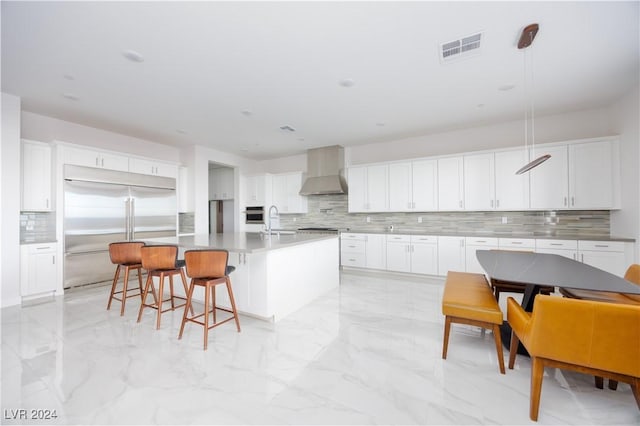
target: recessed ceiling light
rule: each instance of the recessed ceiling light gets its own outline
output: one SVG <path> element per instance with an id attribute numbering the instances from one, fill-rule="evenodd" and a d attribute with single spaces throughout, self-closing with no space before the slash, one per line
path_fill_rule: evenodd
<path id="1" fill-rule="evenodd" d="M 183 129 L 177 129 L 176 132 L 182 134 L 186 134 L 187 132 Z"/>
<path id="2" fill-rule="evenodd" d="M 514 84 L 506 84 L 498 87 L 498 90 L 503 91 L 507 91 L 511 90 L 516 87 L 515 86 Z"/>
<path id="3" fill-rule="evenodd" d="M 299 140 L 298 141 L 302 142 L 306 139 L 302 137 L 297 139 Z"/>
<path id="4" fill-rule="evenodd" d="M 486 104 L 480 103 L 478 105 L 477 103 L 477 108 L 483 108 L 485 105 Z"/>
<path id="5" fill-rule="evenodd" d="M 72 81 L 76 79 L 75 78 L 73 75 L 69 74 L 67 74 L 63 75 L 63 77 L 64 79 Z"/>
<path id="6" fill-rule="evenodd" d="M 339 81 L 340 86 L 347 88 L 349 88 L 355 85 L 355 81 L 353 79 L 347 78 L 348 79 L 343 79 Z"/>
<path id="7" fill-rule="evenodd" d="M 243 115 L 248 117 L 252 115 L 254 113 L 250 110 L 245 110 L 247 109 L 241 111 L 241 112 Z"/>
<path id="8" fill-rule="evenodd" d="M 138 52 L 133 50 L 126 50 L 122 52 L 122 55 L 127 59 L 133 62 L 137 62 L 139 63 L 144 61 L 144 57 Z"/>
<path id="9" fill-rule="evenodd" d="M 249 150 L 249 149 L 245 147 L 240 149 L 242 150 L 240 151 L 244 152 L 248 152 Z"/>
<path id="10" fill-rule="evenodd" d="M 75 101 L 77 101 L 79 100 L 78 96 L 71 93 L 63 93 L 62 96 L 67 99 Z"/>
<path id="11" fill-rule="evenodd" d="M 380 127 L 384 127 L 385 125 L 385 123 L 383 122 L 378 122 L 377 121 L 376 126 Z"/>

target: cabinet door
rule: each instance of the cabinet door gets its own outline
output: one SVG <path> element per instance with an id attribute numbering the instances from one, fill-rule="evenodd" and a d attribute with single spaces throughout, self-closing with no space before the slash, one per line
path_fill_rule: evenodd
<path id="1" fill-rule="evenodd" d="M 32 255 L 32 262 L 30 262 L 35 271 L 35 280 L 31 283 L 30 288 L 32 294 L 48 292 L 52 292 L 56 290 L 57 265 L 56 258 L 56 253 L 53 251 L 42 251 L 44 252 Z"/>
<path id="2" fill-rule="evenodd" d="M 273 204 L 277 207 L 280 213 L 289 213 L 288 204 L 286 175 L 274 175 L 272 178 L 272 200 Z"/>
<path id="3" fill-rule="evenodd" d="M 476 251 L 479 250 L 493 250 L 498 249 L 498 245 L 484 245 L 480 246 L 476 245 L 471 245 L 466 242 L 465 259 L 465 266 L 466 272 L 476 273 L 480 273 L 484 274 L 485 271 L 480 264 L 477 258 Z"/>
<path id="4" fill-rule="evenodd" d="M 579 260 L 584 263 L 611 273 L 623 277 L 627 267 L 625 253 L 621 252 L 605 251 L 580 251 L 579 256 Z"/>
<path id="5" fill-rule="evenodd" d="M 395 242 L 397 241 L 387 241 L 387 270 L 402 272 L 411 272 L 410 244 L 403 241 Z"/>
<path id="6" fill-rule="evenodd" d="M 89 167 L 101 167 L 100 157 L 98 152 L 87 150 L 68 147 L 64 147 L 64 163 L 67 164 L 77 165 Z"/>
<path id="7" fill-rule="evenodd" d="M 448 271 L 465 271 L 465 237 L 447 237 L 438 237 L 438 275 L 446 276 Z"/>
<path id="8" fill-rule="evenodd" d="M 245 184 L 246 206 L 263 206 L 267 207 L 266 202 L 267 197 L 266 191 L 267 179 L 266 175 L 258 175 L 246 177 Z M 271 201 L 271 195 L 268 196 L 270 203 Z M 269 192 L 271 193 L 273 189 L 269 188 Z M 269 180 L 269 184 L 271 184 L 271 180 Z"/>
<path id="9" fill-rule="evenodd" d="M 565 257 L 570 259 L 577 260 L 578 256 L 577 255 L 577 251 L 575 250 L 552 249 L 549 248 L 543 248 L 539 249 L 536 249 L 535 252 L 538 253 L 553 254 Z"/>
<path id="10" fill-rule="evenodd" d="M 413 211 L 436 211 L 438 208 L 438 172 L 436 160 L 426 160 L 422 161 L 416 161 L 412 163 L 412 187 Z"/>
<path id="11" fill-rule="evenodd" d="M 535 155 L 538 156 L 545 154 L 550 154 L 551 158 L 529 172 L 530 182 L 530 192 L 531 208 L 536 209 L 543 209 L 568 208 L 568 159 L 566 146 L 558 146 L 536 149 Z"/>
<path id="12" fill-rule="evenodd" d="M 360 167 L 352 167 L 348 169 L 348 212 L 362 212 L 366 211 L 367 197 L 367 169 L 364 165 Z"/>
<path id="13" fill-rule="evenodd" d="M 494 164 L 494 153 L 483 154 L 464 156 L 464 206 L 465 210 L 493 210 L 495 207 L 495 187 Z"/>
<path id="14" fill-rule="evenodd" d="M 51 211 L 51 149 L 49 145 L 37 143 L 22 142 L 22 189 L 21 194 L 22 200 L 21 211 Z"/>
<path id="15" fill-rule="evenodd" d="M 529 208 L 529 173 L 518 175 L 514 174 L 518 169 L 528 162 L 527 152 L 523 149 L 518 150 L 499 152 L 495 152 L 495 208 L 498 210 L 519 210 Z"/>
<path id="16" fill-rule="evenodd" d="M 464 206 L 463 201 L 464 197 L 463 180 L 464 175 L 463 168 L 463 157 L 438 159 L 438 208 L 442 211 L 448 211 L 463 210 Z"/>
<path id="17" fill-rule="evenodd" d="M 408 163 L 394 163 L 389 165 L 389 211 L 411 211 L 413 208 L 413 204 L 412 173 L 412 165 L 409 161 Z"/>
<path id="18" fill-rule="evenodd" d="M 378 212 L 388 211 L 389 207 L 388 200 L 388 165 L 377 165 L 367 167 L 367 202 L 369 211 Z"/>
<path id="19" fill-rule="evenodd" d="M 219 168 L 218 171 L 218 181 L 219 185 L 218 190 L 222 199 L 225 200 L 234 199 L 234 172 L 233 168 Z"/>
<path id="20" fill-rule="evenodd" d="M 569 207 L 573 208 L 606 209 L 613 207 L 613 162 L 612 164 L 613 154 L 612 141 L 569 145 L 569 192 L 570 198 Z"/>
<path id="21" fill-rule="evenodd" d="M 129 165 L 129 171 L 135 173 L 151 175 L 155 175 L 156 173 L 155 169 L 156 163 L 148 160 L 140 159 L 136 158 L 132 158 Z"/>
<path id="22" fill-rule="evenodd" d="M 286 185 L 287 203 L 290 213 L 305 213 L 308 211 L 307 206 L 307 198 L 299 194 L 303 182 L 302 179 L 302 173 L 294 173 L 286 175 Z"/>
<path id="23" fill-rule="evenodd" d="M 419 274 L 437 275 L 438 271 L 438 244 L 434 244 L 412 243 L 411 248 L 411 272 Z"/>
<path id="24" fill-rule="evenodd" d="M 386 236 L 381 234 L 367 234 L 365 238 L 366 268 L 379 269 L 383 270 L 387 268 L 386 261 Z"/>
<path id="25" fill-rule="evenodd" d="M 112 170 L 123 171 L 129 171 L 129 159 L 125 156 L 106 153 L 100 153 L 99 158 L 99 167 Z"/>

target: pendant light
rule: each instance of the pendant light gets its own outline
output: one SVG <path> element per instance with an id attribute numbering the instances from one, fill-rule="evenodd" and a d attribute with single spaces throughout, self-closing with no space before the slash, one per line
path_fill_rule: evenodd
<path id="1" fill-rule="evenodd" d="M 531 153 L 535 156 L 535 125 L 533 93 L 534 89 L 533 84 L 533 54 L 530 55 L 530 76 L 527 76 L 527 52 L 524 52 L 524 70 L 525 92 L 528 96 L 529 104 L 528 111 L 525 107 L 525 151 L 528 147 L 529 131 L 528 127 L 529 117 L 531 122 L 531 144 L 532 148 Z M 517 49 L 526 49 L 531 45 L 539 29 L 539 25 L 534 23 L 525 27 L 518 42 Z M 540 165 L 551 157 L 548 153 L 536 158 L 516 171 L 516 175 L 522 174 Z M 530 84 L 527 83 L 529 77 Z"/>

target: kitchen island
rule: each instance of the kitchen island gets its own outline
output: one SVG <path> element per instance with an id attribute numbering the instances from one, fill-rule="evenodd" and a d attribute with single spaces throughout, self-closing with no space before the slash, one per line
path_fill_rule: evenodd
<path id="1" fill-rule="evenodd" d="M 146 244 L 174 244 L 179 246 L 181 258 L 186 250 L 195 249 L 224 249 L 229 251 L 229 265 L 235 266 L 236 270 L 230 275 L 237 308 L 240 313 L 250 315 L 264 320 L 277 321 L 339 285 L 339 239 L 337 235 L 284 234 L 271 236 L 259 233 L 224 233 L 220 234 L 200 235 L 144 239 Z M 225 307 L 230 306 L 225 288 L 216 289 L 217 305 Z M 194 298 L 203 300 L 203 294 L 194 294 Z"/>

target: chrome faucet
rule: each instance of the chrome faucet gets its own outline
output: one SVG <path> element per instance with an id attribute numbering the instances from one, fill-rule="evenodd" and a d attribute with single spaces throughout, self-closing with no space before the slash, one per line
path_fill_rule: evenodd
<path id="1" fill-rule="evenodd" d="M 277 207 L 275 205 L 271 205 L 268 211 L 268 231 L 269 235 L 271 235 L 272 227 L 272 218 L 276 217 L 276 219 L 279 215 L 279 212 Z M 275 210 L 275 217 L 271 212 Z"/>

